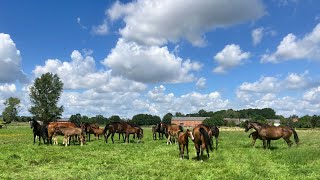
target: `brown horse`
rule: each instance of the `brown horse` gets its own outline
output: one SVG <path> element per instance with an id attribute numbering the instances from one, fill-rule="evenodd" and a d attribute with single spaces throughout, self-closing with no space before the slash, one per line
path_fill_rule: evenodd
<path id="1" fill-rule="evenodd" d="M 252 135 L 252 146 L 255 147 L 255 143 L 257 139 L 263 140 L 261 136 L 260 137 L 257 131 L 253 131 L 255 132 L 250 133 L 248 137 L 250 138 Z"/>
<path id="2" fill-rule="evenodd" d="M 178 135 L 179 131 L 182 132 L 183 132 L 182 126 L 178 125 L 168 125 L 167 128 L 167 145 L 169 145 L 169 143 L 172 144 L 172 142 L 171 138 L 173 138 L 174 141 L 177 142 Z"/>
<path id="3" fill-rule="evenodd" d="M 216 143 L 216 150 L 218 149 L 219 133 L 220 132 L 218 128 L 219 127 L 213 126 L 215 125 L 211 126 L 204 124 L 199 124 L 198 127 L 200 127 L 204 128 L 207 132 L 211 142 L 212 145 L 213 143 L 213 137 L 215 137 Z"/>
<path id="4" fill-rule="evenodd" d="M 85 134 L 86 134 L 88 140 L 90 141 L 90 135 L 93 134 L 94 134 L 94 132 L 93 128 L 98 129 L 99 127 L 100 126 L 96 123 L 85 123 L 81 125 L 81 128 L 85 130 Z"/>
<path id="5" fill-rule="evenodd" d="M 261 125 L 261 123 L 254 122 L 250 122 L 246 121 L 245 124 L 245 131 L 246 133 L 249 129 L 253 128 L 257 131 L 259 135 L 262 139 L 264 148 L 270 148 L 270 141 L 272 140 L 276 140 L 282 138 L 286 141 L 289 147 L 291 147 L 293 143 L 292 142 L 290 139 L 291 135 L 294 134 L 294 139 L 296 144 L 300 143 L 299 142 L 299 139 L 297 134 L 295 130 L 292 128 L 284 126 L 273 126 Z M 266 139 L 268 144 L 267 146 L 266 144 Z"/>
<path id="6" fill-rule="evenodd" d="M 106 144 L 107 142 L 107 141 L 110 135 L 111 135 L 112 142 L 114 143 L 114 139 L 113 138 L 115 133 L 119 133 L 119 141 L 120 139 L 120 135 L 121 133 L 123 137 L 123 141 L 125 141 L 123 134 L 125 133 L 125 130 L 128 125 L 126 122 L 112 122 L 111 124 L 107 124 L 104 129 L 103 133 L 105 138 Z M 107 133 L 108 131 L 108 135 Z"/>
<path id="7" fill-rule="evenodd" d="M 180 155 L 180 159 L 184 159 L 184 150 L 186 147 L 187 155 L 187 159 L 189 159 L 188 148 L 188 138 L 189 136 L 192 140 L 193 142 L 194 138 L 194 137 L 192 133 L 188 128 L 186 131 L 187 132 L 180 132 L 179 130 L 178 139 L 179 147 Z"/>
<path id="8" fill-rule="evenodd" d="M 195 148 L 197 152 L 197 159 L 200 160 L 200 152 L 201 154 L 201 160 L 203 156 L 203 150 L 206 149 L 208 159 L 209 157 L 209 147 L 211 151 L 213 150 L 211 141 L 207 131 L 203 125 L 197 125 L 193 130 L 194 142 Z"/>
<path id="9" fill-rule="evenodd" d="M 99 128 L 92 128 L 92 129 L 94 133 L 95 139 L 98 139 L 99 141 L 99 136 L 103 134 L 103 129 Z"/>
<path id="10" fill-rule="evenodd" d="M 83 144 L 85 141 L 85 137 L 83 129 L 79 128 L 72 128 L 60 127 L 56 127 L 55 130 L 54 135 L 56 140 L 56 135 L 59 134 L 63 134 L 64 136 L 64 142 L 65 146 L 69 146 L 67 145 L 70 144 L 70 140 L 69 142 L 71 136 L 76 136 L 80 137 L 80 145 L 83 146 Z"/>
<path id="11" fill-rule="evenodd" d="M 60 127 L 75 128 L 77 127 L 74 123 L 66 121 L 62 121 L 64 122 L 50 122 L 48 125 L 48 143 L 49 141 L 52 145 L 52 136 L 54 132 L 56 127 Z"/>
<path id="12" fill-rule="evenodd" d="M 143 137 L 143 129 L 140 127 L 136 125 L 132 124 L 127 124 L 125 131 L 126 132 L 125 141 L 127 141 L 127 143 L 131 142 L 129 140 L 129 135 L 132 134 L 136 135 L 138 139 L 137 143 L 138 142 L 141 142 L 141 140 Z"/>
<path id="13" fill-rule="evenodd" d="M 157 125 L 153 125 L 155 126 L 152 126 L 152 130 L 153 140 L 154 140 L 158 139 L 156 138 L 157 130 Z"/>

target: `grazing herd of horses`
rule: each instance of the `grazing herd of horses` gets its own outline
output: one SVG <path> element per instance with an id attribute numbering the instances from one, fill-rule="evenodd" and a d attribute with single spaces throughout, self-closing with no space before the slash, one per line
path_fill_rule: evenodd
<path id="1" fill-rule="evenodd" d="M 70 145 L 70 141 L 72 139 L 74 143 L 78 141 L 81 146 L 86 143 L 86 139 L 90 140 L 90 134 L 94 134 L 96 139 L 103 134 L 106 144 L 109 138 L 111 134 L 112 143 L 114 143 L 114 137 L 115 133 L 119 133 L 119 142 L 121 134 L 123 142 L 130 142 L 129 137 L 132 133 L 134 141 L 141 142 L 143 135 L 143 129 L 138 125 L 127 122 L 113 122 L 106 125 L 104 129 L 101 128 L 96 124 L 85 123 L 78 126 L 71 122 L 51 122 L 47 124 L 43 124 L 40 122 L 33 119 L 30 123 L 30 127 L 33 129 L 34 139 L 34 145 L 36 142 L 36 136 L 39 136 L 39 145 L 42 137 L 44 144 L 52 144 L 52 139 L 54 140 L 53 144 L 58 144 L 57 140 L 57 136 L 63 136 L 63 144 L 66 146 Z M 184 132 L 182 126 L 161 122 L 152 127 L 153 140 L 157 140 L 157 133 L 159 141 L 166 138 L 167 144 L 178 143 L 180 160 L 185 158 L 184 153 L 185 149 L 189 160 L 189 149 L 188 151 L 189 137 L 194 143 L 197 155 L 197 160 L 203 160 L 203 151 L 206 150 L 207 158 L 211 157 L 208 152 L 213 151 L 213 138 L 215 138 L 215 149 L 218 150 L 219 132 L 218 127 L 201 124 L 194 127 L 192 131 L 188 129 Z M 256 122 L 245 121 L 245 133 L 252 129 L 256 130 L 250 134 L 249 139 L 252 135 L 252 145 L 254 146 L 257 139 L 263 140 L 263 148 L 270 148 L 271 140 L 276 140 L 282 138 L 286 141 L 289 147 L 291 147 L 293 143 L 290 138 L 293 133 L 296 145 L 300 142 L 297 133 L 293 128 L 286 126 L 272 126 Z"/>

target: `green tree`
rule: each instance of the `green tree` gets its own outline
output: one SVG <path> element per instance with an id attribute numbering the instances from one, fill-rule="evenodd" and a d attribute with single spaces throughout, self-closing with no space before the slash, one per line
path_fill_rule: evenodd
<path id="1" fill-rule="evenodd" d="M 77 125 L 78 126 L 82 125 L 81 124 L 81 118 L 82 120 L 81 114 L 77 113 L 78 114 L 72 115 L 70 116 L 69 121 L 70 121 Z"/>
<path id="2" fill-rule="evenodd" d="M 220 126 L 224 125 L 224 123 L 223 116 L 221 114 L 217 114 L 212 117 L 205 119 L 202 123 L 210 126 L 214 125 L 216 126 Z"/>
<path id="3" fill-rule="evenodd" d="M 121 120 L 121 119 L 118 115 L 114 115 L 108 118 L 110 122 L 120 122 Z"/>
<path id="4" fill-rule="evenodd" d="M 167 124 L 171 124 L 171 120 L 173 116 L 171 113 L 167 113 L 166 116 L 165 114 L 162 120 L 162 122 L 166 123 Z"/>
<path id="5" fill-rule="evenodd" d="M 35 80 L 34 84 L 30 89 L 30 99 L 32 104 L 33 104 L 29 110 L 30 113 L 36 118 L 45 122 L 50 122 L 58 118 L 62 115 L 63 110 L 63 106 L 58 107 L 57 104 L 63 89 L 63 83 L 60 79 L 57 74 L 48 73 L 44 74 Z"/>
<path id="6" fill-rule="evenodd" d="M 18 120 L 17 115 L 20 108 L 20 99 L 14 97 L 10 97 L 4 102 L 5 108 L 3 112 L 2 113 L 3 119 L 6 123 L 10 123 L 10 122 Z"/>

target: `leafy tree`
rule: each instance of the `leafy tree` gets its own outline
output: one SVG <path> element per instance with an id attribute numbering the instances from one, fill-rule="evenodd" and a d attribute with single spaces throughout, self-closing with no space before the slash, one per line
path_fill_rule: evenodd
<path id="1" fill-rule="evenodd" d="M 210 126 L 214 125 L 216 126 L 220 126 L 224 125 L 224 123 L 223 116 L 219 114 L 217 114 L 212 117 L 205 119 L 202 123 Z"/>
<path id="2" fill-rule="evenodd" d="M 101 124 L 105 124 L 107 122 L 107 118 L 106 118 L 102 115 L 96 115 L 95 119 L 96 123 Z"/>
<path id="3" fill-rule="evenodd" d="M 60 79 L 57 74 L 48 73 L 44 74 L 35 80 L 34 84 L 30 89 L 30 98 L 31 102 L 33 105 L 29 110 L 29 112 L 35 116 L 37 118 L 45 122 L 50 122 L 60 117 L 63 111 L 63 106 L 58 107 L 57 104 L 63 89 L 63 83 Z"/>
<path id="4" fill-rule="evenodd" d="M 177 117 L 184 117 L 185 115 L 180 112 L 176 112 L 175 115 Z"/>
<path id="5" fill-rule="evenodd" d="M 156 124 L 161 122 L 161 120 L 159 116 L 153 116 L 149 114 L 138 114 L 134 116 L 133 116 L 132 120 L 129 122 L 139 125 L 151 125 Z"/>
<path id="6" fill-rule="evenodd" d="M 78 114 L 72 115 L 70 116 L 69 121 L 70 121 L 77 125 L 78 126 L 82 125 L 81 124 L 81 120 L 82 120 L 81 114 L 77 113 Z"/>
<path id="7" fill-rule="evenodd" d="M 171 124 L 171 120 L 173 116 L 171 113 L 167 113 L 166 116 L 165 114 L 162 120 L 162 122 L 166 123 L 167 124 Z"/>
<path id="8" fill-rule="evenodd" d="M 108 118 L 110 122 L 120 122 L 121 120 L 121 119 L 118 115 L 114 115 Z"/>
<path id="9" fill-rule="evenodd" d="M 4 103 L 5 107 L 6 106 L 3 112 L 2 111 L 3 120 L 7 123 L 9 123 L 13 121 L 15 121 L 19 118 L 17 118 L 18 110 L 20 107 L 20 99 L 13 97 L 9 97 Z"/>

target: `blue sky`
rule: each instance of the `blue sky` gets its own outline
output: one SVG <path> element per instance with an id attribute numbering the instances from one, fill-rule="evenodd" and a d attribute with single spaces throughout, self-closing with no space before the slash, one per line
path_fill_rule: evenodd
<path id="1" fill-rule="evenodd" d="M 0 11 L 0 111 L 4 109 L 3 102 L 10 96 L 18 97 L 22 100 L 20 115 L 28 115 L 28 109 L 31 105 L 29 100 L 28 89 L 36 78 L 47 72 L 57 73 L 64 83 L 64 89 L 60 103 L 65 109 L 63 116 L 79 113 L 90 116 L 101 114 L 107 117 L 117 114 L 124 118 L 130 118 L 137 113 L 147 113 L 162 116 L 168 112 L 194 113 L 200 110 L 213 111 L 224 109 L 264 108 L 269 107 L 275 109 L 277 113 L 286 116 L 292 115 L 319 114 L 320 104 L 320 2 L 313 0 L 273 0 L 269 1 L 249 0 L 235 1 L 201 0 L 197 1 L 181 0 L 166 0 L 160 1 L 148 0 L 126 1 L 13 1 L 1 2 Z"/>

